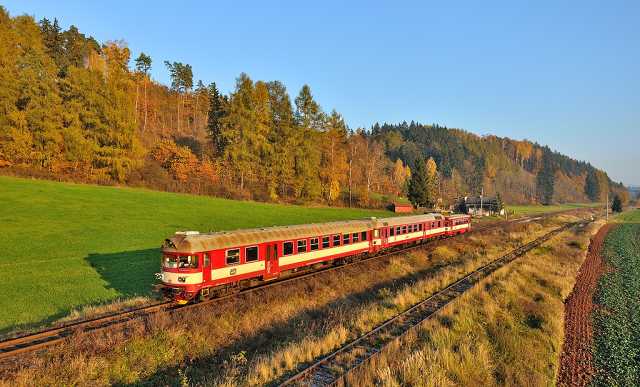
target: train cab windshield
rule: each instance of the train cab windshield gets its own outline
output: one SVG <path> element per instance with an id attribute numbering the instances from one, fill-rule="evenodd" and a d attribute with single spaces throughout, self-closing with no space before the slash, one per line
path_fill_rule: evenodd
<path id="1" fill-rule="evenodd" d="M 179 269 L 183 268 L 188 269 L 193 269 L 198 268 L 198 256 L 194 255 L 165 255 L 163 258 L 163 263 L 164 267 L 174 269 Z"/>

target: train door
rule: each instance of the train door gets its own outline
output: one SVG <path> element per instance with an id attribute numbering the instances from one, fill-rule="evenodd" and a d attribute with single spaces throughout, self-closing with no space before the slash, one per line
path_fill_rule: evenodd
<path id="1" fill-rule="evenodd" d="M 277 276 L 279 271 L 278 262 L 278 247 L 276 243 L 270 243 L 266 245 L 267 253 L 265 258 L 266 270 L 266 277 L 271 278 Z"/>
<path id="2" fill-rule="evenodd" d="M 203 256 L 202 266 L 203 276 L 203 282 L 207 282 L 211 280 L 211 254 L 209 253 L 204 253 Z"/>
<path id="3" fill-rule="evenodd" d="M 382 248 L 388 244 L 389 231 L 389 227 L 385 226 L 379 229 L 381 244 L 380 248 L 381 247 Z"/>

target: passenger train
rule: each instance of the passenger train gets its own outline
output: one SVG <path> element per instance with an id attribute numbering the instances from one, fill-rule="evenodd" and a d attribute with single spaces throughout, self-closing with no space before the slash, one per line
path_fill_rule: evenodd
<path id="1" fill-rule="evenodd" d="M 162 270 L 158 275 L 164 295 L 181 304 L 222 295 L 286 276 L 300 270 L 312 270 L 331 264 L 340 264 L 363 256 L 377 254 L 396 246 L 419 243 L 431 239 L 465 233 L 471 230 L 471 217 L 467 215 L 443 215 L 434 213 L 421 215 L 300 225 L 247 229 L 224 232 L 201 233 L 193 231 L 179 232 L 164 241 L 162 248 Z"/>

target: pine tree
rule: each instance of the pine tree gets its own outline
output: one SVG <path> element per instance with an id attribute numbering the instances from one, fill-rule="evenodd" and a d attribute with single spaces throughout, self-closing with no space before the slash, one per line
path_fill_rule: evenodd
<path id="1" fill-rule="evenodd" d="M 296 130 L 294 120 L 294 114 L 290 99 L 285 86 L 280 81 L 274 81 L 267 84 L 269 94 L 272 117 L 271 129 L 268 138 L 271 145 L 272 152 L 267 163 L 267 167 L 273 177 L 275 186 L 269 189 L 275 189 L 275 192 L 270 192 L 270 197 L 287 197 L 289 189 L 293 186 L 293 182 L 295 171 L 295 144 L 297 140 L 294 135 Z"/>
<path id="2" fill-rule="evenodd" d="M 555 180 L 555 166 L 551 156 L 551 153 L 548 149 L 544 151 L 542 159 L 542 168 L 540 168 L 536 177 L 536 187 L 538 200 L 544 205 L 548 205 L 552 203 L 553 199 Z"/>
<path id="3" fill-rule="evenodd" d="M 587 196 L 591 201 L 595 201 L 599 200 L 600 196 L 600 187 L 596 173 L 592 167 L 587 174 L 585 181 L 585 185 L 584 190 Z"/>
<path id="4" fill-rule="evenodd" d="M 313 98 L 309 86 L 304 85 L 295 100 L 296 110 L 295 116 L 296 120 L 296 129 L 294 134 L 295 140 L 294 151 L 295 171 L 294 188 L 296 197 L 312 200 L 318 198 L 321 194 L 321 186 L 318 171 L 318 166 L 320 163 L 320 155 L 319 148 L 317 147 L 319 132 L 324 126 L 324 115 L 318 104 Z"/>
<path id="5" fill-rule="evenodd" d="M 430 202 L 428 196 L 428 178 L 424 160 L 417 160 L 409 182 L 408 193 L 408 197 L 411 202 L 416 208 L 421 207 L 429 206 Z"/>
<path id="6" fill-rule="evenodd" d="M 623 208 L 623 206 L 621 198 L 618 194 L 615 194 L 612 201 L 611 210 L 614 212 L 618 212 L 618 213 L 622 212 Z"/>
<path id="7" fill-rule="evenodd" d="M 209 138 L 213 145 L 213 151 L 214 155 L 219 156 L 223 154 L 226 144 L 226 143 L 221 133 L 222 120 L 225 114 L 225 100 L 218 90 L 215 82 L 210 84 L 208 89 L 209 95 L 209 104 L 207 126 L 207 133 Z"/>
<path id="8" fill-rule="evenodd" d="M 135 61 L 136 66 L 136 70 L 138 74 L 142 75 L 143 81 L 144 107 L 143 132 L 146 132 L 148 113 L 147 85 L 149 75 L 148 74 L 151 68 L 152 62 L 151 57 L 147 55 L 142 51 L 138 57 Z"/>
<path id="9" fill-rule="evenodd" d="M 184 104 L 184 94 L 190 91 L 193 86 L 193 74 L 191 65 L 187 64 L 186 65 L 180 62 L 173 62 L 165 61 L 164 63 L 169 71 L 172 82 L 171 85 L 172 90 L 176 92 L 177 96 L 177 130 L 180 131 L 180 125 L 182 118 L 180 113 L 180 109 Z"/>

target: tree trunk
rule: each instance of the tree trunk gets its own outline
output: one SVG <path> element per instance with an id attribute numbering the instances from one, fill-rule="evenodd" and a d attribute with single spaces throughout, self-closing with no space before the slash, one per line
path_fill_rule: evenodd
<path id="1" fill-rule="evenodd" d="M 144 82 L 144 90 L 145 110 L 144 117 L 143 132 L 147 131 L 146 130 L 147 122 L 148 104 L 147 95 L 147 90 L 146 77 L 145 75 Z"/>
<path id="2" fill-rule="evenodd" d="M 137 123 L 138 113 L 138 109 L 139 91 L 139 84 L 136 80 L 136 88 L 135 105 L 134 122 Z"/>

